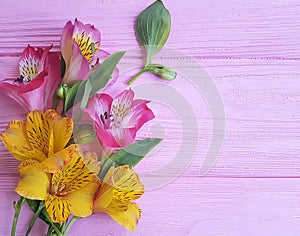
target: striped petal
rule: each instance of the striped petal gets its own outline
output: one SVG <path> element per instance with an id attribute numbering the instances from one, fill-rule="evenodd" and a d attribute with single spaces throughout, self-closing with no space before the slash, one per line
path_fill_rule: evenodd
<path id="1" fill-rule="evenodd" d="M 118 199 L 120 201 L 124 202 L 134 200 L 140 197 L 144 192 L 144 188 L 141 182 L 140 181 L 139 176 L 131 169 L 127 166 L 120 166 L 116 168 L 113 175 L 114 183 L 114 191 L 113 189 L 114 198 Z"/>
<path id="2" fill-rule="evenodd" d="M 64 198 L 49 194 L 45 199 L 45 203 L 46 209 L 52 221 L 56 223 L 62 223 L 66 221 L 70 214 L 71 202 L 70 204 L 69 200 L 65 199 Z"/>
<path id="3" fill-rule="evenodd" d="M 53 174 L 52 179 L 52 186 L 55 186 L 55 189 L 57 189 L 57 192 L 61 194 L 65 194 L 77 191 L 85 186 L 89 183 L 93 181 L 94 177 L 94 175 L 84 163 L 82 156 L 77 153 L 76 153 L 75 157 L 71 159 L 72 160 L 59 171 Z"/>
<path id="4" fill-rule="evenodd" d="M 66 146 L 70 139 L 72 135 L 73 129 L 73 122 L 71 118 L 62 118 L 55 112 L 56 113 L 55 117 L 54 126 L 54 153 L 55 153 L 61 150 Z"/>
<path id="5" fill-rule="evenodd" d="M 51 139 L 53 143 L 53 123 L 51 120 L 45 118 L 44 114 L 41 112 L 36 110 L 28 114 L 26 121 L 26 126 L 27 136 L 30 144 L 33 149 L 38 150 L 45 154 L 47 156 L 48 156 L 49 150 L 49 146 L 53 145 L 54 144 L 49 142 Z"/>
<path id="6" fill-rule="evenodd" d="M 23 161 L 33 158 L 38 160 L 41 161 L 45 159 L 46 158 L 44 154 L 36 150 L 32 150 L 32 149 L 27 137 L 26 128 L 25 122 L 18 120 L 14 120 L 9 123 L 9 124 L 5 131 L 1 134 L 0 135 L 0 139 L 1 137 L 2 141 L 11 154 L 18 160 Z"/>

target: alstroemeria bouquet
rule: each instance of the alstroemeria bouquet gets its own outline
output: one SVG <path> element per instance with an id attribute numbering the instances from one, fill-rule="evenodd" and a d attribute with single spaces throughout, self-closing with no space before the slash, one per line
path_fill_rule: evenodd
<path id="1" fill-rule="evenodd" d="M 134 98 L 134 91 L 129 88 L 121 92 L 116 96 L 111 96 L 106 88 L 119 78 L 117 65 L 125 52 L 108 53 L 101 49 L 100 40 L 100 31 L 90 24 L 85 24 L 76 19 L 73 24 L 70 20 L 64 27 L 61 40 L 61 55 L 51 51 L 52 46 L 44 48 L 35 48 L 29 45 L 24 50 L 19 60 L 19 77 L 6 79 L 0 82 L 0 90 L 20 104 L 28 113 L 24 120 L 12 120 L 0 137 L 3 143 L 14 158 L 20 162 L 18 169 L 20 179 L 15 189 L 20 196 L 20 200 L 14 203 L 15 215 L 13 221 L 11 236 L 15 235 L 16 227 L 21 207 L 26 202 L 34 213 L 25 236 L 29 234 L 36 220 L 40 217 L 48 226 L 47 235 L 66 235 L 75 220 L 97 213 L 105 213 L 128 230 L 134 230 L 141 215 L 141 209 L 134 201 L 144 193 L 144 188 L 133 168 L 161 139 L 152 138 L 136 141 L 137 131 L 148 121 L 155 117 L 147 105 L 150 101 Z M 177 75 L 172 69 L 151 62 L 153 56 L 164 46 L 170 31 L 170 14 L 163 4 L 158 0 L 142 12 L 136 20 L 136 31 L 139 42 L 145 48 L 147 56 L 146 63 L 141 71 L 128 82 L 129 85 L 140 75 L 145 72 L 151 72 L 165 79 L 174 79 Z M 86 144 L 97 141 L 100 147 L 99 153 L 88 149 Z M 76 107 L 76 119 L 68 117 Z M 86 117 L 93 121 L 93 125 L 85 123 Z"/>

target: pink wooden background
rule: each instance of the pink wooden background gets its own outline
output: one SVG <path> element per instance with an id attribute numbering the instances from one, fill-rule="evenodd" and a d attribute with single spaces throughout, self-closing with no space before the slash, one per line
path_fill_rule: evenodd
<path id="1" fill-rule="evenodd" d="M 199 142 L 192 161 L 183 174 L 170 183 L 147 189 L 146 194 L 138 201 L 144 212 L 135 232 L 126 231 L 106 215 L 97 215 L 77 221 L 69 233 L 74 236 L 103 235 L 141 235 L 145 236 L 162 235 L 216 236 L 297 236 L 300 232 L 300 62 L 300 2 L 289 0 L 266 1 L 262 0 L 187 0 L 183 1 L 165 0 L 165 4 L 172 14 L 173 21 L 172 32 L 166 46 L 192 57 L 199 62 L 217 87 L 224 103 L 226 131 L 222 150 L 213 168 L 204 177 L 198 174 L 205 157 L 211 137 L 211 114 L 202 96 L 194 92 L 193 86 L 180 77 L 171 83 L 161 83 L 178 89 L 194 108 L 199 127 Z M 34 46 L 46 46 L 52 43 L 58 52 L 61 30 L 66 21 L 74 19 L 92 23 L 102 31 L 102 48 L 110 52 L 132 48 L 137 46 L 134 34 L 134 19 L 152 0 L 76 0 L 70 1 L 54 0 L 50 1 L 30 0 L 3 0 L 0 5 L 0 79 L 16 75 L 16 63 L 21 52 L 28 43 Z M 148 173 L 171 162 L 181 137 L 180 121 L 170 108 L 154 101 L 152 106 L 157 115 L 156 120 L 149 124 L 139 135 L 159 134 L 163 132 L 165 139 L 155 152 L 143 161 L 136 170 L 146 179 Z M 13 214 L 11 202 L 18 198 L 13 190 L 18 180 L 17 171 L 17 162 L 12 158 L 1 144 L 0 149 L 0 236 L 9 235 Z M 10 119 L 25 118 L 22 109 L 11 100 L 0 94 L 0 130 L 3 131 Z M 18 235 L 23 235 L 31 215 L 30 211 L 24 206 L 18 228 Z M 176 171 L 185 167 L 179 165 L 167 169 L 161 176 L 151 177 L 150 181 L 160 183 L 165 176 L 173 176 Z M 31 235 L 42 235 L 46 228 L 42 223 L 37 223 Z M 184 65 L 188 57 L 177 59 Z M 158 80 L 150 76 L 143 77 L 152 81 Z M 141 83 L 141 78 L 133 88 Z"/>

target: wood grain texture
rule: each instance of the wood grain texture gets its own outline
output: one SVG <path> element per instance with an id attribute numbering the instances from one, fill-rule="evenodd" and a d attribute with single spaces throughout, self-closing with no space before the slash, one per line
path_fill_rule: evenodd
<path id="1" fill-rule="evenodd" d="M 251 236 L 256 235 L 289 236 L 300 235 L 300 190 L 299 186 L 300 146 L 300 90 L 299 86 L 300 70 L 300 1 L 225 0 L 201 1 L 194 0 L 178 1 L 164 0 L 171 13 L 173 22 L 171 34 L 166 46 L 172 49 L 175 54 L 164 55 L 159 59 L 181 62 L 184 66 L 186 61 L 193 59 L 199 62 L 204 70 L 210 75 L 222 98 L 226 116 L 225 123 L 226 127 L 223 147 L 213 168 L 204 176 L 199 176 L 199 170 L 207 153 L 212 133 L 212 118 L 210 108 L 201 94 L 190 81 L 181 76 L 171 83 L 162 82 L 180 93 L 193 108 L 199 125 L 198 144 L 193 156 L 182 156 L 190 166 L 174 163 L 162 173 L 154 175 L 155 171 L 171 162 L 175 155 L 182 140 L 182 124 L 173 108 L 155 100 L 151 105 L 156 114 L 156 120 L 151 122 L 139 133 L 139 137 L 163 134 L 165 141 L 136 168 L 146 184 L 147 191 L 138 202 L 144 211 L 136 232 L 127 232 L 105 215 L 98 215 L 77 221 L 69 234 L 74 236 L 93 235 L 151 235 Z M 53 44 L 55 52 L 59 50 L 60 33 L 65 22 L 76 17 L 80 20 L 92 23 L 101 30 L 102 36 L 101 47 L 110 52 L 138 47 L 134 34 L 134 18 L 153 1 L 123 0 L 92 0 L 88 1 L 76 0 L 71 1 L 5 0 L 0 6 L 0 79 L 17 76 L 17 63 L 19 55 L 27 44 L 44 47 Z M 13 190 L 18 180 L 17 171 L 17 163 L 0 143 L 0 206 L 5 214 L 0 214 L 0 235 L 9 235 L 10 227 L 13 214 L 11 204 L 17 197 Z M 24 119 L 25 112 L 11 100 L 0 94 L 0 130 L 3 130 L 11 119 Z M 24 208 L 18 230 L 18 235 L 23 235 L 31 214 L 28 209 Z M 40 221 L 34 228 L 33 235 L 40 235 L 46 229 Z M 157 78 L 145 75 L 144 80 L 155 82 Z M 172 177 L 173 182 L 167 184 L 163 181 L 166 176 Z M 125 81 L 132 71 L 128 71 L 120 80 Z M 156 189 L 147 186 L 149 182 L 157 183 Z M 132 89 L 144 84 L 142 78 Z M 194 131 L 191 126 L 186 129 L 191 135 Z M 186 56 L 178 56 L 177 51 L 181 52 Z M 183 174 L 176 178 L 177 173 L 183 171 Z M 186 67 L 192 70 L 194 66 Z"/>

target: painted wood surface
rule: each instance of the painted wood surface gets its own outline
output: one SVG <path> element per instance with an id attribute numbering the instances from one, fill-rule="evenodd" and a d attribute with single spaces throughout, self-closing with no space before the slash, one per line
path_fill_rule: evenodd
<path id="1" fill-rule="evenodd" d="M 164 142 L 136 168 L 148 190 L 138 202 L 144 211 L 136 232 L 127 232 L 105 215 L 96 215 L 76 222 L 69 234 L 74 236 L 93 235 L 155 235 L 228 236 L 252 235 L 292 236 L 300 234 L 300 122 L 300 90 L 299 86 L 300 70 L 300 1 L 284 0 L 270 1 L 254 0 L 214 0 L 210 1 L 194 0 L 177 1 L 165 0 L 165 4 L 172 14 L 173 24 L 170 38 L 166 45 L 172 53 L 162 55 L 161 59 L 193 71 L 194 64 L 185 64 L 192 60 L 200 63 L 203 74 L 208 73 L 211 80 L 216 86 L 224 104 L 226 129 L 222 148 L 215 164 L 206 175 L 199 175 L 200 168 L 206 156 L 212 136 L 212 114 L 202 91 L 197 90 L 193 84 L 182 75 L 171 83 L 162 81 L 162 85 L 168 86 L 177 91 L 192 107 L 199 127 L 198 144 L 192 156 L 182 157 L 185 161 L 175 163 L 169 166 L 184 141 L 192 141 L 194 131 L 191 126 L 184 127 L 191 140 L 182 140 L 182 120 L 174 111 L 178 107 L 169 107 L 162 101 L 154 101 L 152 107 L 156 112 L 156 119 L 140 132 L 140 138 L 149 135 L 164 135 Z M 136 48 L 137 44 L 134 34 L 134 18 L 152 1 L 122 0 L 92 0 L 88 1 L 76 0 L 71 1 L 3 0 L 0 6 L 0 79 L 17 76 L 17 60 L 24 47 L 29 43 L 34 46 L 47 46 L 53 43 L 55 51 L 59 50 L 60 33 L 65 22 L 76 17 L 83 21 L 92 23 L 101 30 L 102 36 L 101 48 L 111 52 Z M 13 190 L 18 180 L 17 171 L 17 163 L 0 144 L 0 204 L 2 211 L 0 215 L 0 235 L 9 235 L 13 213 L 11 203 L 18 198 Z M 0 94 L 0 130 L 3 130 L 11 119 L 24 118 L 25 112 L 11 100 Z M 18 235 L 23 235 L 31 214 L 28 209 L 24 208 L 18 230 Z M 146 80 L 157 84 L 157 78 L 146 75 L 132 87 L 138 90 Z M 39 222 L 35 227 L 32 235 L 40 235 L 46 230 L 43 224 Z M 132 71 L 128 71 L 121 80 L 125 81 Z M 189 145 L 182 147 L 184 152 L 189 153 Z M 154 172 L 162 167 L 165 171 Z M 192 118 L 187 114 L 187 121 Z"/>

